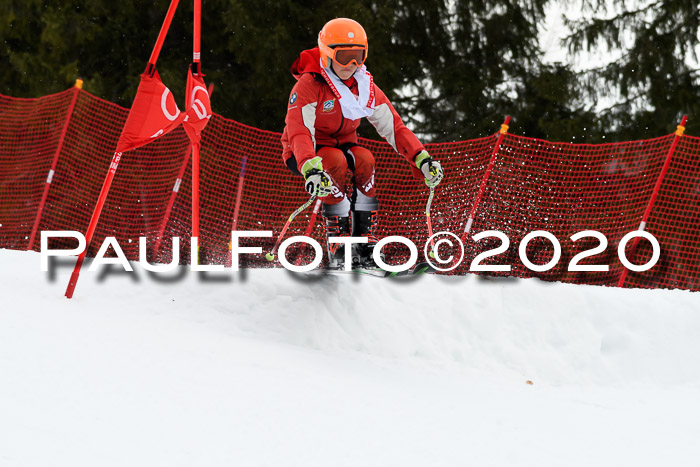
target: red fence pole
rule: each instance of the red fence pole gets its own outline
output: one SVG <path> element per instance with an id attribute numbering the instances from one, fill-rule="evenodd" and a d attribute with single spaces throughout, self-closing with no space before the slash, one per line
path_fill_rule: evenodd
<path id="1" fill-rule="evenodd" d="M 479 190 L 471 209 L 462 237 L 462 241 L 465 241 L 467 235 L 471 229 L 476 211 L 484 194 L 486 185 L 493 169 L 494 163 L 504 137 L 508 130 L 511 117 L 507 115 L 499 131 L 499 135 L 490 158 L 487 168 L 482 178 Z"/>
<path id="2" fill-rule="evenodd" d="M 246 166 L 247 164 L 247 156 L 242 159 L 241 171 L 239 175 L 239 180 L 237 190 L 237 194 L 232 223 L 232 230 L 238 230 L 237 224 L 240 207 L 242 199 L 242 195 L 244 187 Z"/>
<path id="3" fill-rule="evenodd" d="M 247 162 L 247 155 L 242 159 L 241 170 L 239 175 L 239 179 L 238 183 L 236 200 L 234 210 L 231 230 L 234 231 L 238 230 L 238 224 L 237 226 L 239 212 L 241 204 L 244 185 L 245 179 L 245 174 Z M 227 261 L 227 266 L 231 267 L 231 253 L 232 245 L 229 241 L 229 253 Z"/>
<path id="4" fill-rule="evenodd" d="M 50 186 L 52 182 L 60 153 L 62 149 L 75 106 L 80 89 L 82 89 L 83 79 L 77 79 L 73 88 L 73 95 L 68 110 L 66 118 L 58 143 L 57 148 L 47 178 L 41 200 L 38 208 L 36 218 L 30 236 L 27 250 L 32 250 L 33 248 L 36 235 L 48 194 Z"/>
<path id="5" fill-rule="evenodd" d="M 156 241 L 152 258 L 155 261 L 159 253 L 163 238 L 165 229 L 169 220 L 171 212 L 185 172 L 187 166 L 190 158 L 192 146 L 188 146 L 183 162 L 178 175 L 175 181 L 168 204 L 166 208 Z"/>
<path id="6" fill-rule="evenodd" d="M 683 115 L 682 119 L 676 130 L 675 135 L 668 152 L 662 170 L 657 179 L 650 199 L 645 211 L 641 222 L 637 231 L 644 231 L 649 217 L 659 193 L 663 180 L 669 169 L 673 154 L 681 137 L 684 133 L 687 120 L 687 115 Z M 630 248 L 630 254 L 633 260 L 641 237 L 635 237 Z M 623 287 L 628 273 L 628 269 L 623 267 L 617 286 Z"/>

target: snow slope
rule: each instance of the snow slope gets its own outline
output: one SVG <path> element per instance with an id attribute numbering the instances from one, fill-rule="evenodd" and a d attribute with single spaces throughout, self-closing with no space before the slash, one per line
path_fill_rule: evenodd
<path id="1" fill-rule="evenodd" d="M 342 276 L 311 278 L 279 269 L 203 275 L 182 269 L 173 276 L 151 275 L 135 265 L 136 273 L 83 272 L 72 301 L 62 297 L 73 264 L 67 263 L 42 274 L 37 253 L 0 250 L 0 281 L 3 293 L 0 315 L 0 466 L 262 466 L 426 466 L 483 466 L 698 465 L 700 445 L 700 293 L 668 290 L 633 290 L 545 283 L 537 280 L 485 280 L 474 277 L 424 277 L 395 280 Z"/>

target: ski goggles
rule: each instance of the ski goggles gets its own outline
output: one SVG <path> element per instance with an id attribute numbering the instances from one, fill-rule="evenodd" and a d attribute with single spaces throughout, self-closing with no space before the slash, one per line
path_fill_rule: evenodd
<path id="1" fill-rule="evenodd" d="M 354 62 L 357 67 L 361 66 L 364 62 L 366 58 L 366 48 L 363 46 L 345 46 L 339 45 L 332 48 L 333 53 L 330 58 L 344 68 Z"/>

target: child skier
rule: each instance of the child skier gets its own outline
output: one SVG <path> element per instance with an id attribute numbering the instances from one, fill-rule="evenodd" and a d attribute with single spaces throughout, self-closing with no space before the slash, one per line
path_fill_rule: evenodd
<path id="1" fill-rule="evenodd" d="M 376 268 L 372 253 L 377 240 L 375 236 L 378 205 L 375 184 L 375 159 L 370 151 L 358 145 L 356 130 L 364 116 L 388 143 L 408 161 L 415 176 L 424 180 L 429 187 L 436 187 L 443 178 L 443 171 L 438 161 L 434 161 L 414 134 L 406 127 L 385 95 L 374 83 L 371 75 L 364 66 L 368 53 L 367 35 L 361 25 L 352 19 L 338 18 L 328 22 L 318 34 L 318 47 L 303 51 L 290 69 L 297 82 L 290 95 L 282 140 L 284 161 L 292 172 L 305 178 L 305 188 L 311 195 L 315 194 L 323 199 L 323 216 L 326 221 L 327 238 L 338 236 L 366 236 L 369 243 L 356 245 L 353 254 L 353 267 Z M 344 247 L 337 243 L 328 243 L 329 268 L 341 270 L 344 266 Z M 350 201 L 344 192 L 348 168 L 353 174 L 353 192 Z M 349 214 L 353 214 L 351 232 Z"/>

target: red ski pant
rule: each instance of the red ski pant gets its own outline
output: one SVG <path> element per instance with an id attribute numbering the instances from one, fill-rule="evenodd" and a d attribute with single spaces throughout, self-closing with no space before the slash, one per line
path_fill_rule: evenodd
<path id="1" fill-rule="evenodd" d="M 354 188 L 363 200 L 370 198 L 376 205 L 376 194 L 374 177 L 375 173 L 375 158 L 369 150 L 360 146 L 352 146 L 343 150 L 338 148 L 322 147 L 317 151 L 317 155 L 321 157 L 323 168 L 332 180 L 334 186 L 333 193 L 323 198 L 324 205 L 334 205 L 342 202 L 345 198 L 345 190 L 349 168 L 354 178 Z M 373 210 L 371 209 L 357 209 L 361 210 Z"/>

